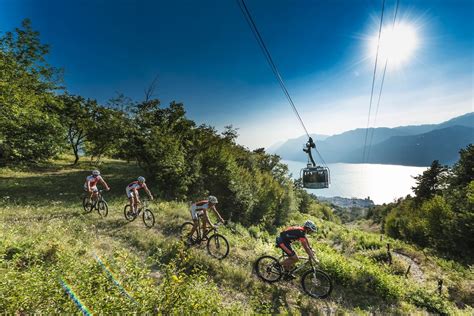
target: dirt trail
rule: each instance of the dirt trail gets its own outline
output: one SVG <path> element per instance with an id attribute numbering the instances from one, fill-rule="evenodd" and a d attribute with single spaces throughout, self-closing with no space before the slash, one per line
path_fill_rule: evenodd
<path id="1" fill-rule="evenodd" d="M 414 279 L 419 282 L 423 282 L 424 280 L 424 274 L 420 267 L 418 263 L 416 263 L 413 259 L 406 255 L 401 253 L 396 252 L 392 252 L 393 255 L 400 259 L 404 261 L 409 265 L 411 265 L 410 272 Z"/>

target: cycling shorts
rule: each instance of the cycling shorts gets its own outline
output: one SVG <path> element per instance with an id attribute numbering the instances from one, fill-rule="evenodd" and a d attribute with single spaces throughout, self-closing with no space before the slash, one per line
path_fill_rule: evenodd
<path id="1" fill-rule="evenodd" d="M 276 240 L 276 246 L 280 248 L 290 257 L 295 256 L 296 254 L 294 250 L 292 249 L 290 241 L 286 241 L 282 239 L 279 237 L 277 237 Z"/>
<path id="2" fill-rule="evenodd" d="M 134 190 L 130 190 L 127 186 L 126 191 L 126 193 L 128 198 L 131 198 L 133 195 Z M 139 196 L 138 189 L 136 192 L 136 196 L 138 197 Z"/>
<path id="3" fill-rule="evenodd" d="M 198 207 L 194 204 L 193 204 L 190 209 L 192 217 L 193 220 L 197 220 L 199 216 L 202 216 L 204 214 L 204 210 L 200 208 L 196 208 Z"/>
<path id="4" fill-rule="evenodd" d="M 97 186 L 92 186 L 89 188 L 93 191 L 91 192 L 98 192 L 98 190 Z M 84 191 L 88 192 L 88 190 L 87 185 L 84 185 Z"/>

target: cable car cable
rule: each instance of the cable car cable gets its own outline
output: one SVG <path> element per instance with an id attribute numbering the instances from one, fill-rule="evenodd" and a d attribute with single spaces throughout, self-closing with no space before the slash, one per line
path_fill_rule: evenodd
<path id="1" fill-rule="evenodd" d="M 255 23 L 246 5 L 244 0 L 237 0 L 237 1 L 242 12 L 253 33 L 256 38 L 259 45 L 264 54 L 264 55 L 281 87 L 289 103 L 302 126 L 309 139 L 310 136 L 304 123 L 286 87 L 279 71 L 271 56 Z"/>
<path id="2" fill-rule="evenodd" d="M 375 131 L 375 127 L 380 104 L 381 96 L 384 84 L 384 81 L 388 63 L 388 57 L 387 57 L 385 62 L 380 89 L 374 118 L 374 129 L 372 129 L 368 148 L 367 157 L 367 164 L 369 161 L 370 153 L 373 140 L 373 138 Z M 397 0 L 395 12 L 393 22 L 392 29 L 392 33 L 394 30 L 399 7 L 399 0 Z"/>
<path id="3" fill-rule="evenodd" d="M 363 162 L 365 161 L 367 145 L 368 131 L 370 123 L 370 119 L 372 103 L 373 99 L 374 87 L 375 83 L 377 66 L 378 60 L 380 41 L 383 22 L 384 11 L 385 5 L 385 0 L 383 0 L 382 3 L 382 7 L 380 23 L 378 37 L 375 62 L 374 67 L 372 83 L 370 100 L 369 105 L 369 109 L 367 122 L 367 126 L 365 134 L 364 145 L 362 161 Z"/>
<path id="4" fill-rule="evenodd" d="M 313 188 L 317 189 L 324 188 L 328 188 L 330 183 L 329 174 L 329 169 L 321 155 L 317 149 L 311 137 L 308 132 L 306 127 L 288 91 L 280 73 L 276 65 L 273 60 L 269 51 L 247 7 L 244 0 L 237 0 L 239 7 L 255 37 L 271 69 L 279 83 L 281 88 L 294 112 L 301 124 L 305 132 L 308 137 L 308 141 L 303 151 L 307 153 L 311 164 L 308 161 L 307 168 L 301 170 L 303 182 L 303 186 L 306 188 Z M 317 166 L 312 156 L 311 149 L 315 149 L 315 150 L 323 163 L 326 167 Z"/>

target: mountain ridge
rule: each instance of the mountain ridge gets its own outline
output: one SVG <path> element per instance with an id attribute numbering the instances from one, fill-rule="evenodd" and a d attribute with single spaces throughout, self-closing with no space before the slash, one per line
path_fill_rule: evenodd
<path id="1" fill-rule="evenodd" d="M 459 150 L 474 141 L 474 112 L 470 112 L 438 124 L 410 125 L 391 128 L 385 127 L 369 128 L 367 133 L 365 128 L 359 128 L 330 136 L 323 140 L 316 141 L 316 145 L 326 162 L 333 163 L 337 162 L 354 163 L 368 162 L 373 163 L 423 166 L 428 165 L 434 160 L 438 160 L 442 163 L 449 164 L 456 161 Z M 305 135 L 287 141 L 276 148 L 270 148 L 268 152 L 279 155 L 286 160 L 306 161 L 306 157 L 302 150 L 304 143 Z M 375 154 L 363 161 L 364 146 L 366 133 L 368 144 L 372 138 L 371 146 L 367 145 L 366 152 Z M 448 143 L 436 149 L 436 139 L 433 135 Z M 404 146 L 403 141 L 409 142 L 409 146 Z M 419 151 L 422 147 L 427 151 Z M 391 152 L 391 156 L 384 154 Z M 433 134 L 429 134 L 435 131 L 440 131 Z M 408 137 L 401 139 L 396 137 Z M 414 146 L 413 142 L 419 144 Z M 399 152 L 405 155 L 396 154 Z"/>

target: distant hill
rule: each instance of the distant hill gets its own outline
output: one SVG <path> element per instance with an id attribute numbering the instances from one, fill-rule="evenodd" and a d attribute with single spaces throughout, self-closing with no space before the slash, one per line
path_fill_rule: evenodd
<path id="1" fill-rule="evenodd" d="M 439 124 L 429 124 L 413 126 L 401 126 L 393 128 L 370 128 L 368 132 L 369 140 L 373 132 L 373 136 L 369 159 L 370 163 L 392 164 L 426 166 L 436 159 L 443 163 L 449 164 L 457 160 L 459 150 L 469 144 L 474 142 L 474 112 L 451 119 Z M 322 139 L 316 138 L 316 144 L 319 151 L 327 163 L 334 162 L 361 163 L 362 159 L 366 129 L 360 128 Z M 277 154 L 287 160 L 306 161 L 306 156 L 302 151 L 303 146 L 307 139 L 306 135 L 295 139 L 291 139 L 275 148 L 268 148 L 268 152 Z"/>

